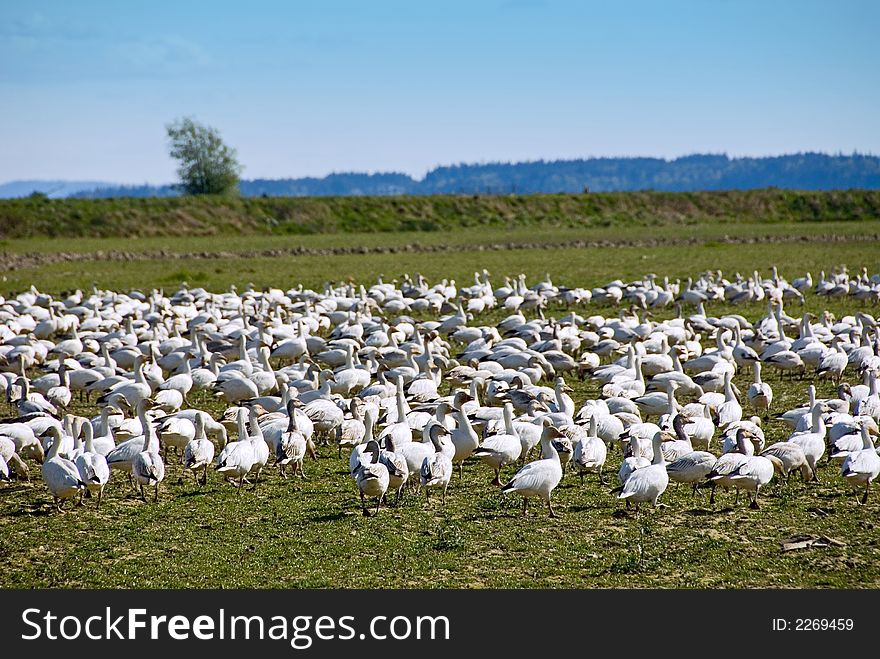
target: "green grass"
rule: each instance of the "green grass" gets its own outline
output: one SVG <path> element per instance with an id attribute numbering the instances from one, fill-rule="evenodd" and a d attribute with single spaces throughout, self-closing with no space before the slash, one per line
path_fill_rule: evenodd
<path id="1" fill-rule="evenodd" d="M 880 222 L 863 222 L 764 225 L 742 224 L 733 231 L 722 225 L 701 225 L 684 229 L 668 226 L 651 228 L 515 230 L 477 229 L 425 234 L 341 234 L 282 238 L 263 236 L 125 240 L 121 239 L 11 240 L 0 248 L 12 257 L 46 257 L 50 262 L 37 261 L 0 272 L 0 293 L 7 295 L 34 285 L 41 290 L 56 291 L 87 287 L 128 288 L 174 287 L 183 281 L 213 290 L 246 285 L 291 287 L 301 283 L 314 289 L 329 281 L 373 281 L 380 272 L 388 279 L 418 272 L 431 279 L 453 278 L 463 286 L 471 282 L 474 272 L 487 268 L 499 285 L 503 276 L 524 273 L 531 279 L 550 273 L 559 284 L 595 287 L 617 277 L 632 278 L 650 272 L 682 279 L 709 268 L 747 273 L 777 265 L 784 276 L 793 277 L 845 264 L 851 268 L 875 265 Z M 317 251 L 278 257 L 260 256 L 270 250 L 285 250 L 299 247 Z M 103 260 L 99 253 L 125 252 L 136 260 Z M 439 252 L 406 251 L 406 245 L 436 246 Z M 364 254 L 320 252 L 329 249 L 355 252 L 361 247 L 379 250 Z M 60 251 L 67 255 L 85 255 L 76 260 L 51 261 Z M 750 244 L 726 243 L 728 235 Z M 546 247 L 508 250 L 509 246 Z M 574 244 L 594 245 L 583 247 L 565 247 Z M 793 242 L 768 242 L 782 238 Z"/>
<path id="2" fill-rule="evenodd" d="M 305 463 L 309 481 L 283 480 L 271 471 L 255 490 L 239 493 L 211 473 L 206 487 L 179 481 L 180 465 L 170 464 L 158 504 L 144 503 L 132 495 L 124 477 L 114 474 L 99 513 L 92 502 L 70 514 L 56 514 L 34 464 L 31 483 L 0 484 L 0 587 L 472 587 L 880 587 L 880 494 L 875 487 L 867 506 L 858 505 L 833 466 L 820 468 L 821 483 L 774 483 L 762 498 L 762 509 L 754 512 L 722 492 L 714 508 L 673 483 L 662 499 L 670 508 L 630 515 L 608 491 L 613 486 L 621 455 L 611 451 L 606 471 L 612 485 L 600 487 L 594 474 L 583 485 L 570 473 L 553 495 L 562 519 L 552 520 L 536 503 L 528 520 L 519 517 L 519 498 L 502 496 L 490 483 L 491 471 L 478 462 L 466 463 L 463 481 L 453 480 L 446 509 L 411 495 L 368 520 L 361 516 L 355 486 L 333 446 L 321 446 L 319 461 Z M 381 272 L 388 279 L 419 271 L 433 282 L 446 276 L 468 284 L 475 269 L 488 268 L 497 286 L 504 276 L 525 272 L 532 283 L 548 271 L 559 284 L 592 286 L 651 273 L 683 278 L 709 268 L 746 274 L 776 264 L 787 278 L 844 264 L 877 270 L 877 241 L 806 242 L 731 245 L 710 228 L 694 227 L 702 242 L 680 246 L 470 251 L 265 258 L 151 259 L 131 262 L 87 261 L 5 272 L 6 293 L 31 285 L 54 293 L 92 284 L 120 289 L 164 286 L 167 293 L 182 279 L 215 291 L 231 284 L 290 287 L 302 282 L 312 287 L 349 278 L 370 283 Z M 784 380 L 764 369 L 775 395 L 774 409 L 780 412 L 804 401 L 809 380 Z M 782 553 L 780 542 L 802 533 L 836 537 L 847 545 Z M 828 309 L 839 317 L 862 308 L 846 300 L 825 300 L 809 295 L 805 307 L 787 304 L 789 314 Z M 742 306 L 710 305 L 710 314 L 741 313 L 752 321 L 765 313 L 764 304 Z M 257 238 L 238 238 L 208 247 L 232 252 L 259 249 Z M 576 404 L 599 394 L 595 385 L 570 379 Z M 764 424 L 768 442 L 784 439 L 788 431 L 771 419 Z M 199 393 L 190 402 L 217 415 L 223 406 Z M 435 234 L 449 243 L 477 245 L 473 236 Z M 118 243 L 82 243 L 76 250 L 118 249 Z M 404 244 L 410 237 L 388 235 L 375 245 Z M 482 231 L 479 241 L 503 241 L 508 234 Z M 616 315 L 616 308 L 588 306 L 580 312 Z M 356 245 L 362 236 L 314 237 Z M 751 375 L 741 371 L 734 379 L 744 394 Z M 92 415 L 97 408 L 76 403 L 70 411 Z M 818 382 L 820 396 L 834 395 L 831 383 Z M 497 322 L 504 314 L 497 311 L 475 322 Z M 543 231 L 540 237 L 519 234 L 524 240 L 552 242 Z M 169 248 L 189 251 L 194 238 Z M 642 233 L 645 239 L 664 235 L 664 229 Z M 552 306 L 547 315 L 563 315 L 566 311 Z M 804 225 L 788 226 L 785 232 L 803 231 Z M 35 242 L 20 251 L 35 252 Z"/>
<path id="3" fill-rule="evenodd" d="M 57 237 L 129 237 L 252 234 L 294 235 L 347 232 L 363 233 L 412 231 L 429 232 L 466 228 L 509 228 L 597 227 L 718 224 L 877 220 L 880 216 L 880 190 L 841 190 L 820 192 L 767 189 L 763 190 L 679 193 L 650 192 L 520 195 L 452 195 L 380 197 L 212 197 L 81 199 L 49 199 L 40 197 L 0 200 L 0 238 Z"/>

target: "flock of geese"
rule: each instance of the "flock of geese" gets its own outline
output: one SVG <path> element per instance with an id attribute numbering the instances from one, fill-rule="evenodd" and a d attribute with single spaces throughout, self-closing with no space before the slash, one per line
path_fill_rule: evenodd
<path id="1" fill-rule="evenodd" d="M 769 278 L 706 272 L 682 282 L 654 276 L 592 288 L 567 288 L 546 279 L 529 286 L 523 274 L 494 288 L 485 270 L 467 287 L 448 279 L 432 285 L 419 275 L 371 285 L 328 285 L 320 292 L 303 288 L 210 292 L 184 285 L 174 293 L 100 290 L 53 297 L 34 288 L 0 302 L 0 379 L 11 414 L 0 421 L 0 480 L 26 479 L 36 464 L 56 506 L 93 496 L 99 508 L 113 470 L 143 497 L 157 499 L 169 465 L 204 485 L 212 471 L 240 492 L 277 469 L 280 477 L 307 477 L 308 461 L 323 443 L 349 455 L 349 470 L 366 516 L 410 492 L 438 493 L 443 505 L 466 460 L 481 460 L 501 493 L 521 496 L 524 516 L 531 498 L 541 499 L 554 517 L 551 495 L 566 473 L 593 474 L 603 486 L 608 451 L 623 451 L 614 494 L 628 505 L 657 504 L 671 481 L 716 494 L 717 488 L 748 492 L 754 509 L 760 492 L 774 477 L 816 479 L 821 460 L 838 461 L 840 476 L 866 500 L 880 469 L 880 456 L 872 443 L 880 421 L 880 330 L 867 305 L 880 301 L 880 276 L 843 269 L 788 281 L 773 268 Z M 804 302 L 805 294 L 848 299 L 858 311 L 838 319 L 829 313 L 788 315 L 785 304 Z M 779 414 L 764 369 L 772 369 L 805 389 L 803 404 Z M 707 305 L 766 304 L 766 314 L 752 322 L 735 313 L 709 316 Z M 189 405 L 195 391 L 207 391 L 227 405 L 218 417 Z M 576 405 L 569 382 L 593 381 L 602 394 Z M 787 425 L 786 440 L 767 445 L 763 425 L 769 422 Z M 816 398 L 815 378 L 831 379 L 837 397 Z M 741 368 L 754 379 L 743 396 L 732 380 Z M 655 322 L 654 312 L 674 306 L 672 318 Z M 95 405 L 91 419 L 67 411 Z M 497 324 L 480 324 L 479 317 L 495 310 Z M 597 303 L 615 311 L 606 318 Z"/>

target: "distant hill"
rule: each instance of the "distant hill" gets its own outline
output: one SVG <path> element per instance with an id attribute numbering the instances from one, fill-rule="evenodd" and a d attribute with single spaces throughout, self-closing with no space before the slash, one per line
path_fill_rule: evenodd
<path id="1" fill-rule="evenodd" d="M 64 198 L 85 191 L 90 191 L 99 188 L 107 188 L 115 184 L 96 181 L 57 181 L 23 180 L 0 184 L 0 198 L 12 198 L 25 197 L 35 192 L 44 194 L 51 198 Z"/>
<path id="2" fill-rule="evenodd" d="M 511 163 L 463 164 L 436 167 L 420 181 L 402 173 L 335 173 L 322 178 L 255 179 L 242 181 L 239 188 L 244 196 L 373 196 L 451 194 L 522 194 L 639 191 L 649 190 L 675 192 L 742 190 L 772 187 L 801 190 L 880 189 L 880 157 L 871 155 L 833 155 L 817 153 L 799 153 L 779 156 L 732 158 L 725 155 L 697 154 L 669 160 L 658 158 L 599 158 Z M 82 198 L 173 196 L 177 194 L 171 186 L 115 186 L 111 184 L 86 184 L 79 182 L 16 182 L 0 186 L 0 197 L 25 196 L 36 188 L 51 196 L 68 196 Z M 19 192 L 8 195 L 6 188 Z"/>

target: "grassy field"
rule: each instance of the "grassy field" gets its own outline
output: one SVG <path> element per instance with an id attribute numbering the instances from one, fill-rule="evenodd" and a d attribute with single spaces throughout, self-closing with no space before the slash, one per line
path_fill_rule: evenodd
<path id="1" fill-rule="evenodd" d="M 180 479 L 180 465 L 170 464 L 159 502 L 145 504 L 131 494 L 125 479 L 114 473 L 100 512 L 91 503 L 72 514 L 55 514 L 37 465 L 32 465 L 33 481 L 0 486 L 0 587 L 558 587 L 880 587 L 880 493 L 875 489 L 867 506 L 860 506 L 841 481 L 836 464 L 821 468 L 819 483 L 774 483 L 755 512 L 723 492 L 714 506 L 673 483 L 663 497 L 669 508 L 629 515 L 610 493 L 621 454 L 611 451 L 606 470 L 612 484 L 600 487 L 594 474 L 582 485 L 569 473 L 553 496 L 562 519 L 552 520 L 536 505 L 529 519 L 519 517 L 520 498 L 502 496 L 490 483 L 491 471 L 479 462 L 466 463 L 463 481 L 453 480 L 446 509 L 410 495 L 375 518 L 362 518 L 355 486 L 334 447 L 322 446 L 319 461 L 305 463 L 309 481 L 281 480 L 274 471 L 253 491 L 238 492 L 211 473 L 204 489 Z M 283 257 L 149 258 L 124 262 L 94 260 L 18 269 L 4 273 L 6 294 L 34 284 L 42 290 L 57 292 L 96 283 L 120 289 L 176 286 L 182 280 L 211 289 L 225 289 L 229 284 L 289 287 L 301 282 L 314 288 L 329 280 L 373 281 L 380 272 L 389 280 L 405 272 L 469 282 L 475 269 L 488 268 L 497 286 L 504 276 L 525 272 L 532 282 L 549 272 L 559 284 L 593 286 L 648 273 L 682 278 L 709 269 L 748 273 L 775 265 L 789 278 L 841 265 L 878 271 L 877 241 L 863 239 L 878 226 L 846 224 L 837 243 L 814 240 L 834 229 L 829 225 L 777 225 L 779 233 L 805 239 L 780 243 L 728 244 L 722 241 L 729 228 L 697 226 L 686 229 L 695 243 L 639 247 L 592 247 L 479 251 L 479 244 L 605 239 L 565 228 L 537 235 L 480 230 L 476 233 L 424 234 L 444 244 L 469 248 L 432 253 L 382 253 Z M 63 244 L 10 241 L 1 248 L 15 254 L 163 249 L 159 243 L 85 242 Z M 275 239 L 256 237 L 198 243 L 193 239 L 165 245 L 172 252 L 218 251 L 243 252 L 278 247 Z M 809 380 L 781 380 L 773 372 L 764 372 L 775 393 L 774 409 L 780 412 L 804 401 Z M 312 247 L 348 245 L 406 245 L 413 236 L 388 235 L 371 244 L 362 236 L 315 236 Z M 846 544 L 782 553 L 780 543 L 798 534 L 827 535 Z M 809 297 L 805 306 L 787 306 L 789 314 L 829 309 L 839 317 L 858 309 L 850 302 Z M 608 238 L 679 239 L 672 228 L 611 233 Z M 753 321 L 766 312 L 764 305 L 738 307 L 712 305 L 709 313 L 739 312 Z M 599 393 L 592 383 L 572 381 L 576 405 Z M 788 431 L 772 418 L 764 424 L 768 442 L 784 439 Z M 201 393 L 190 402 L 217 415 L 223 408 Z M 737 236 L 765 236 L 767 227 L 737 227 Z M 590 306 L 580 312 L 616 315 L 616 308 Z M 751 373 L 739 372 L 735 381 L 744 393 Z M 482 324 L 497 322 L 504 314 L 496 312 L 475 321 Z M 830 383 L 818 382 L 820 396 L 834 395 Z M 95 407 L 76 404 L 71 411 L 92 414 Z M 564 315 L 563 308 L 550 308 L 547 314 Z M 0 402 L 0 415 L 10 410 Z"/>
<path id="2" fill-rule="evenodd" d="M 333 233 L 374 233 L 409 231 L 431 232 L 475 228 L 511 229 L 524 226 L 533 229 L 677 225 L 880 220 L 880 190 L 793 191 L 771 188 L 762 190 L 678 193 L 654 192 L 518 195 L 451 195 L 376 197 L 209 197 L 81 199 L 49 199 L 40 196 L 0 201 L 0 238 L 54 237 L 133 237 L 255 234 L 272 235 Z"/>
<path id="3" fill-rule="evenodd" d="M 649 272 L 681 279 L 698 273 L 702 267 L 745 273 L 778 265 L 782 274 L 791 277 L 843 265 L 850 267 L 876 266 L 880 221 L 783 224 L 712 225 L 605 228 L 560 228 L 537 231 L 525 228 L 502 230 L 484 228 L 432 233 L 352 234 L 301 236 L 252 236 L 121 239 L 29 239 L 0 241 L 0 254 L 8 265 L 0 274 L 0 294 L 6 295 L 32 286 L 49 291 L 89 287 L 122 288 L 177 287 L 182 281 L 213 290 L 245 285 L 290 287 L 300 284 L 317 288 L 329 281 L 374 281 L 379 273 L 389 279 L 418 272 L 433 280 L 451 278 L 462 284 L 470 283 L 474 272 L 487 268 L 499 284 L 503 277 L 523 272 L 531 279 L 550 273 L 558 283 L 571 286 L 599 286 L 616 277 L 637 277 Z"/>

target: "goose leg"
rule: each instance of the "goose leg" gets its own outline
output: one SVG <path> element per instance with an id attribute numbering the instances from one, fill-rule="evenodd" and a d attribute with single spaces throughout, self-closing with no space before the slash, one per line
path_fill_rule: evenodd
<path id="1" fill-rule="evenodd" d="M 154 503 L 158 501 L 160 485 L 157 481 L 157 483 L 155 487 L 154 499 Z"/>
<path id="2" fill-rule="evenodd" d="M 600 485 L 605 485 L 606 483 L 605 482 L 602 468 L 600 467 L 598 471 L 599 475 L 599 479 Z"/>
<path id="3" fill-rule="evenodd" d="M 370 513 L 366 506 L 365 498 L 363 492 L 361 492 L 360 496 L 362 505 L 363 513 L 362 513 L 364 517 L 369 517 Z"/>
<path id="4" fill-rule="evenodd" d="M 758 498 L 758 491 L 756 488 L 756 490 L 749 507 L 756 510 L 759 509 Z"/>
<path id="5" fill-rule="evenodd" d="M 709 500 L 710 505 L 714 505 L 715 501 L 715 489 L 714 483 L 711 487 L 710 502 Z"/>
<path id="6" fill-rule="evenodd" d="M 96 511 L 100 509 L 101 500 L 102 500 L 103 491 L 103 487 L 100 488 L 98 494 L 96 507 Z"/>
<path id="7" fill-rule="evenodd" d="M 495 469 L 495 476 L 493 480 L 492 479 L 491 484 L 499 486 L 503 484 L 500 481 L 500 468 L 496 468 L 498 469 Z"/>
<path id="8" fill-rule="evenodd" d="M 522 516 L 527 518 L 528 514 L 528 510 L 527 512 L 528 504 L 528 497 L 523 497 L 523 509 Z"/>
<path id="9" fill-rule="evenodd" d="M 448 481 L 444 486 L 443 492 L 442 495 L 442 504 L 445 508 L 446 502 L 446 494 L 448 486 Z M 867 491 L 866 489 L 866 495 L 865 495 L 867 498 Z"/>
<path id="10" fill-rule="evenodd" d="M 140 494 L 143 501 L 146 502 L 147 500 L 144 492 L 143 485 L 140 485 Z"/>
<path id="11" fill-rule="evenodd" d="M 382 497 L 378 497 L 377 500 L 376 509 L 375 513 L 378 514 L 378 512 L 379 512 L 382 499 Z"/>
<path id="12" fill-rule="evenodd" d="M 552 506 L 552 502 L 550 498 L 548 498 L 547 503 L 549 511 L 549 517 L 556 518 L 560 516 L 554 511 Z"/>
<path id="13" fill-rule="evenodd" d="M 867 481 L 866 484 L 864 493 L 861 502 L 863 505 L 867 503 L 868 497 L 869 495 L 870 481 Z"/>
<path id="14" fill-rule="evenodd" d="M 458 462 L 458 470 L 459 480 L 462 480 L 463 476 L 463 461 Z"/>
<path id="15" fill-rule="evenodd" d="M 238 486 L 238 496 L 242 495 L 241 494 L 242 489 L 244 480 L 244 476 L 239 477 Z"/>

